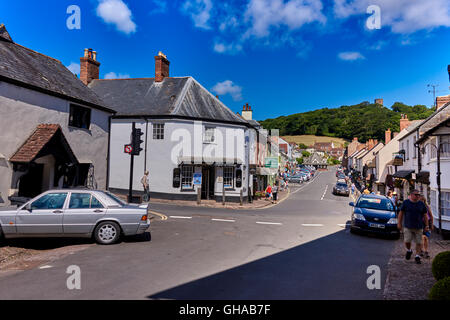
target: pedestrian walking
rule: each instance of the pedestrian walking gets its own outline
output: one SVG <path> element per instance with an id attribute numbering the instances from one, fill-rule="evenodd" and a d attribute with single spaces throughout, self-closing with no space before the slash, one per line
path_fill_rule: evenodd
<path id="1" fill-rule="evenodd" d="M 408 261 L 411 257 L 413 252 L 411 249 L 411 244 L 414 239 L 416 246 L 416 253 L 415 260 L 417 264 L 421 263 L 420 254 L 422 250 L 422 236 L 424 231 L 429 231 L 428 222 L 427 209 L 424 203 L 420 199 L 420 195 L 419 190 L 415 189 L 410 192 L 409 198 L 404 201 L 400 209 L 397 226 L 399 230 L 404 230 L 404 242 L 407 250 L 406 257 Z"/>
<path id="2" fill-rule="evenodd" d="M 428 230 L 424 230 L 423 233 L 422 240 L 423 244 L 422 248 L 422 252 L 421 256 L 425 258 L 430 258 L 428 251 L 429 244 L 429 240 L 431 236 L 431 232 L 434 228 L 433 221 L 433 216 L 430 208 L 425 197 L 422 194 L 420 201 L 422 201 L 425 205 L 427 209 L 428 225 Z"/>
<path id="3" fill-rule="evenodd" d="M 145 202 L 149 202 L 150 198 L 149 189 L 149 171 L 145 171 L 145 172 L 142 178 L 141 179 L 141 183 L 143 186 L 144 190 L 143 201 Z"/>
<path id="4" fill-rule="evenodd" d="M 274 185 L 272 189 L 272 197 L 273 203 L 277 203 L 278 186 L 278 180 Z"/>
<path id="5" fill-rule="evenodd" d="M 353 195 L 355 193 L 355 189 L 356 187 L 354 183 L 352 183 L 351 187 L 351 191 Z"/>

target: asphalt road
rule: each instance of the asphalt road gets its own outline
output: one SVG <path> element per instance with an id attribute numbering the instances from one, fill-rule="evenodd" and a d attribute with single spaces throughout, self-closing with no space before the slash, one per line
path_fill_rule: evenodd
<path id="1" fill-rule="evenodd" d="M 167 220 L 153 219 L 147 239 L 130 239 L 113 246 L 93 245 L 89 248 L 39 267 L 0 278 L 0 299 L 219 299 L 381 299 L 385 281 L 387 264 L 395 241 L 376 237 L 352 235 L 346 226 L 350 217 L 349 198 L 333 196 L 331 192 L 336 179 L 333 171 L 320 173 L 311 183 L 292 188 L 290 197 L 276 206 L 267 209 L 253 210 L 236 210 L 184 207 L 169 205 L 152 205 L 152 209 L 168 216 Z M 369 276 L 367 269 L 371 264 L 381 268 L 381 289 L 368 290 L 366 282 Z M 66 283 L 68 278 L 67 267 L 77 265 L 81 271 L 81 289 L 68 290 Z"/>

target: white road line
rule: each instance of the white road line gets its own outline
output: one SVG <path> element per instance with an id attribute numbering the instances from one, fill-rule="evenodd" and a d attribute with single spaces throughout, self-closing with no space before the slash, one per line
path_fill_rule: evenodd
<path id="1" fill-rule="evenodd" d="M 47 265 L 43 265 L 45 266 L 40 266 L 39 269 L 46 269 L 53 268 L 53 266 Z"/>
<path id="2" fill-rule="evenodd" d="M 349 224 L 336 224 L 341 227 L 351 226 L 351 223 L 347 223 Z"/>
<path id="3" fill-rule="evenodd" d="M 182 216 L 169 216 L 170 218 L 179 219 L 192 219 L 192 217 Z"/>
<path id="4" fill-rule="evenodd" d="M 210 219 L 213 221 L 228 222 L 235 222 L 235 220 L 220 219 Z"/>
<path id="5" fill-rule="evenodd" d="M 268 222 L 261 222 L 257 221 L 256 223 L 258 224 L 271 225 L 282 225 L 282 223 Z"/>
<path id="6" fill-rule="evenodd" d="M 321 227 L 325 225 L 321 224 L 302 224 L 302 226 L 311 227 Z"/>
<path id="7" fill-rule="evenodd" d="M 328 187 L 328 186 L 327 184 L 324 192 L 324 193 L 321 198 L 322 201 L 323 199 L 326 194 Z"/>

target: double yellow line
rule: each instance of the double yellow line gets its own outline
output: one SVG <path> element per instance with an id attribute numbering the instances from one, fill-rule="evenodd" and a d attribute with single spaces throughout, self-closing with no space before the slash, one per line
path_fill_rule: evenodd
<path id="1" fill-rule="evenodd" d="M 163 219 L 163 221 L 168 219 L 169 218 L 165 215 L 161 213 L 155 211 L 149 210 L 148 211 L 148 212 L 161 218 L 162 221 Z"/>

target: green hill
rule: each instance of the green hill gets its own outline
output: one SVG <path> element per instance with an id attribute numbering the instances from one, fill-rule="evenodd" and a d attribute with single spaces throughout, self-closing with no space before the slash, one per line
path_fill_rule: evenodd
<path id="1" fill-rule="evenodd" d="M 258 122 L 266 129 L 280 129 L 279 136 L 310 135 L 336 137 L 350 140 L 354 137 L 358 137 L 360 141 L 364 142 L 370 138 L 372 138 L 384 141 L 385 135 L 385 130 L 390 128 L 392 132 L 399 131 L 399 122 L 402 114 L 407 114 L 409 120 L 413 120 L 424 119 L 433 113 L 432 109 L 422 105 L 409 106 L 397 101 L 390 109 L 378 104 L 371 104 L 367 101 L 359 104 L 350 106 L 343 106 L 331 109 L 325 108 L 312 111 L 284 116 L 273 119 L 268 119 Z"/>

